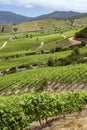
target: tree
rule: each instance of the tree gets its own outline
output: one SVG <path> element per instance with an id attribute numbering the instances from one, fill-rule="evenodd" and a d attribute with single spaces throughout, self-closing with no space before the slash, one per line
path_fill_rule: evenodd
<path id="1" fill-rule="evenodd" d="M 73 53 L 72 51 L 71 56 L 76 56 L 80 55 L 79 47 L 75 47 L 74 49 L 73 47 Z"/>
<path id="2" fill-rule="evenodd" d="M 14 32 L 17 32 L 18 29 L 17 28 L 13 28 Z"/>
<path id="3" fill-rule="evenodd" d="M 4 25 L 2 28 L 2 34 L 4 31 Z"/>
<path id="4" fill-rule="evenodd" d="M 87 41 L 82 41 L 81 44 L 81 46 L 86 46 L 87 42 Z"/>
<path id="5" fill-rule="evenodd" d="M 31 33 L 29 37 L 32 38 L 33 37 Z"/>
<path id="6" fill-rule="evenodd" d="M 28 34 L 26 34 L 26 38 L 28 38 Z"/>

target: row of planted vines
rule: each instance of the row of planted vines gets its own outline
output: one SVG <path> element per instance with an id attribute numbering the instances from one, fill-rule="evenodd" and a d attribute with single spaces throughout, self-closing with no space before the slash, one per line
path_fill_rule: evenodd
<path id="1" fill-rule="evenodd" d="M 84 106 L 87 102 L 87 92 L 83 92 L 84 91 L 80 92 L 67 92 L 59 94 L 55 94 L 45 93 L 31 93 L 25 94 L 18 96 L 12 96 L 4 97 L 0 97 L 0 129 L 3 130 L 23 130 L 24 127 L 25 129 L 26 130 L 29 128 L 30 124 L 34 121 L 39 121 L 41 126 L 42 122 L 42 120 L 46 120 L 46 122 L 48 122 L 48 118 L 54 116 L 63 115 L 67 113 L 75 112 L 76 111 L 80 112 Z"/>
<path id="2" fill-rule="evenodd" d="M 31 88 L 34 86 L 37 87 L 41 85 L 42 84 L 44 84 L 44 82 L 55 81 L 57 83 L 70 84 L 74 84 L 74 83 L 78 85 L 80 84 L 80 83 L 85 85 L 86 87 L 87 83 L 87 64 L 78 64 L 76 65 L 72 65 L 64 67 L 47 67 L 42 69 L 42 68 L 28 70 L 21 72 L 20 72 L 13 74 L 5 75 L 4 77 L 0 77 L 0 89 L 1 93 L 3 91 L 7 91 L 9 88 L 11 91 L 15 91 L 15 89 L 22 89 L 26 87 L 30 89 Z"/>

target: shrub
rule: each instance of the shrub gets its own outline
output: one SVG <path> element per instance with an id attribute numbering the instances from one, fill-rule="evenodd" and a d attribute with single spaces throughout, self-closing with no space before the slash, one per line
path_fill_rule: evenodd
<path id="1" fill-rule="evenodd" d="M 47 65 L 50 66 L 54 66 L 54 61 L 52 57 L 51 56 L 48 60 L 48 61 Z"/>

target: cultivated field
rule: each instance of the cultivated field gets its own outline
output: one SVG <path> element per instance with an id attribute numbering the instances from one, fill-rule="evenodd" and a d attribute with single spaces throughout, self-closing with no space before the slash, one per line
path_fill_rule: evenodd
<path id="1" fill-rule="evenodd" d="M 85 128 L 86 126 L 83 127 L 83 119 L 77 119 L 75 114 L 83 116 L 85 119 L 84 113 L 86 113 L 86 110 L 84 110 L 85 105 L 87 105 L 87 91 L 86 93 L 87 87 L 87 39 L 84 39 L 84 41 L 79 41 L 79 39 L 75 39 L 75 34 L 84 28 L 86 24 L 87 18 L 77 18 L 73 20 L 73 24 L 71 20 L 62 20 L 52 19 L 42 20 L 17 24 L 6 25 L 4 29 L 6 31 L 0 34 L 0 130 L 31 130 L 47 130 L 74 130 L 74 128 L 71 124 L 75 125 L 75 130 L 86 130 Z M 82 121 L 82 126 L 80 125 L 79 121 Z M 72 116 L 75 120 L 71 120 Z M 36 122 L 38 121 L 40 125 Z"/>

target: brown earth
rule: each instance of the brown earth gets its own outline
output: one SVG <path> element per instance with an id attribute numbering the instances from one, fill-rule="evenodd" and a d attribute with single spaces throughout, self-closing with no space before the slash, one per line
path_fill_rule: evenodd
<path id="1" fill-rule="evenodd" d="M 49 119 L 49 126 L 48 126 L 44 123 L 42 127 L 41 128 L 38 122 L 36 122 L 32 123 L 31 128 L 31 130 L 87 130 L 87 106 L 84 106 L 86 107 L 82 110 L 83 111 L 79 113 L 77 112 L 76 112 L 72 114 L 67 114 L 65 117 L 61 116 L 56 117 Z"/>
<path id="2" fill-rule="evenodd" d="M 2 49 L 6 46 L 7 42 L 6 40 L 0 48 L 1 49 Z"/>
<path id="3" fill-rule="evenodd" d="M 77 45 L 81 43 L 82 42 L 73 38 L 75 37 L 70 37 L 68 40 L 70 41 L 71 45 Z"/>

